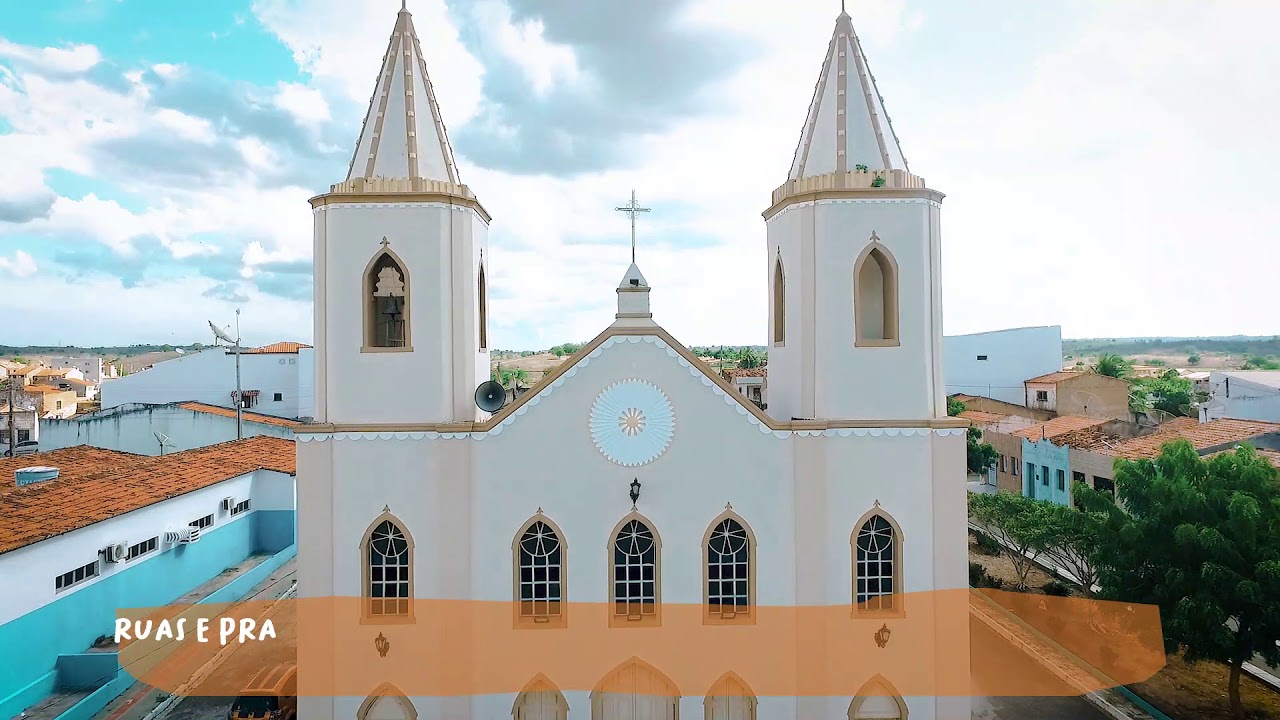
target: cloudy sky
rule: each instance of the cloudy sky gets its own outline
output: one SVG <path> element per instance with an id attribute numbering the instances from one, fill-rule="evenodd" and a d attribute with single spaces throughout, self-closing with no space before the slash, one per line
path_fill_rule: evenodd
<path id="1" fill-rule="evenodd" d="M 849 0 L 849 8 L 912 169 L 948 196 L 943 205 L 945 331 L 950 334 L 1035 324 L 1061 324 L 1065 336 L 1275 334 L 1280 225 L 1272 190 L 1280 149 L 1275 128 L 1280 110 L 1280 2 L 1259 0 L 1212 3 L 1188 0 Z M 230 324 L 238 306 L 246 343 L 311 339 L 310 198 L 343 178 L 400 0 L 41 0 L 0 6 L 0 344 L 108 344 L 209 341 L 206 318 Z M 762 343 L 766 332 L 765 210 L 772 189 L 784 181 L 839 6 L 838 0 L 409 0 L 462 175 L 491 213 L 491 337 L 496 348 L 535 348 L 592 337 L 613 319 L 616 286 L 628 261 L 628 220 L 614 210 L 634 189 L 652 212 L 640 220 L 640 255 L 658 321 L 687 343 Z"/>

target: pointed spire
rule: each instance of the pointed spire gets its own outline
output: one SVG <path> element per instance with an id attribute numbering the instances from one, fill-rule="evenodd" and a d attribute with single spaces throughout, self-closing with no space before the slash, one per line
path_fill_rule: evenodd
<path id="1" fill-rule="evenodd" d="M 398 178 L 420 178 L 460 184 L 454 159 L 406 0 L 402 2 L 346 180 L 379 177 Z"/>
<path id="2" fill-rule="evenodd" d="M 849 172 L 864 164 L 870 171 L 895 169 L 907 170 L 907 164 L 868 65 L 867 59 L 842 1 L 842 11 L 837 20 L 788 178 L 794 180 L 834 172 Z"/>

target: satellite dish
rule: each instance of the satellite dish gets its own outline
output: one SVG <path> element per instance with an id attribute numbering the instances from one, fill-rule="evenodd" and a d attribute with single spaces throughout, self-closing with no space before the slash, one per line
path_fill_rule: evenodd
<path id="1" fill-rule="evenodd" d="M 501 409 L 505 403 L 506 397 L 506 390 L 498 381 L 490 380 L 479 385 L 475 393 L 475 402 L 480 409 L 490 413 L 494 413 Z"/>
<path id="2" fill-rule="evenodd" d="M 236 341 L 229 337 L 226 332 L 216 326 L 212 321 L 208 321 L 209 326 L 215 336 L 216 340 L 221 340 L 229 344 L 235 345 Z"/>
<path id="3" fill-rule="evenodd" d="M 153 433 L 160 446 L 160 454 L 163 455 L 166 447 L 172 447 L 173 445 L 170 438 L 165 434 L 154 430 Z"/>

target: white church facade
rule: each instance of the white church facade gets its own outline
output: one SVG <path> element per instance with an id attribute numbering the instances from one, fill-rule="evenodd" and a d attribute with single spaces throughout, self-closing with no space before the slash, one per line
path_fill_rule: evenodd
<path id="1" fill-rule="evenodd" d="M 342 627 L 315 622 L 299 627 L 299 691 L 354 664 L 382 678 L 355 691 L 299 698 L 299 715 L 311 720 L 414 720 L 418 718 L 573 720 L 968 718 L 968 698 L 899 692 L 893 673 L 867 671 L 842 695 L 769 694 L 779 684 L 724 654 L 715 667 L 688 668 L 666 661 L 650 640 L 692 621 L 689 638 L 742 637 L 770 608 L 835 607 L 874 653 L 878 632 L 967 633 L 967 619 L 906 617 L 903 594 L 966 588 L 965 423 L 947 417 L 942 365 L 939 194 L 908 170 L 848 15 L 838 17 L 791 171 L 765 213 L 770 285 L 769 411 L 752 404 L 661 327 L 649 310 L 650 285 L 633 261 L 617 290 L 617 320 L 533 389 L 492 414 L 477 407 L 476 388 L 489 377 L 486 306 L 487 212 L 459 177 L 410 15 L 400 10 L 347 179 L 311 201 L 314 213 L 316 422 L 298 430 L 298 598 L 359 598 Z M 422 653 L 423 602 L 469 601 L 507 606 L 505 629 L 533 646 L 575 637 L 607 638 L 598 670 L 589 684 L 531 664 L 526 683 L 460 694 L 426 692 L 409 659 Z M 900 640 L 884 651 L 939 664 L 939 656 Z M 968 652 L 931 672 L 968 675 Z M 463 674 L 483 675 L 466 652 L 456 660 Z"/>

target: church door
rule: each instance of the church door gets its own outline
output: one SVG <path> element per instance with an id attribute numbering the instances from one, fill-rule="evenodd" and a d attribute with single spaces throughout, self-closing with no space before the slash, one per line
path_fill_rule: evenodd
<path id="1" fill-rule="evenodd" d="M 405 710 L 402 699 L 394 696 L 381 696 L 375 701 L 360 718 L 360 720 L 410 720 L 409 715 Z"/>
<path id="2" fill-rule="evenodd" d="M 592 720 L 678 720 L 679 693 L 670 681 L 648 665 L 632 661 L 613 671 L 598 687 L 592 698 Z"/>
<path id="3" fill-rule="evenodd" d="M 704 701 L 704 720 L 756 720 L 756 699 L 750 690 L 734 674 L 727 674 L 714 684 Z"/>
<path id="4" fill-rule="evenodd" d="M 512 711 L 513 720 L 566 720 L 568 707 L 564 697 L 550 682 L 540 677 L 522 692 L 517 699 Z"/>

